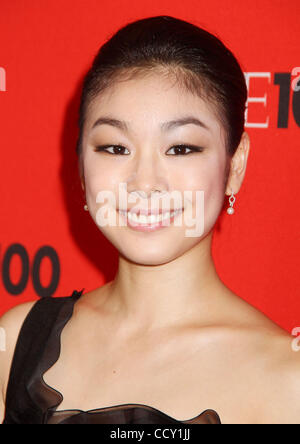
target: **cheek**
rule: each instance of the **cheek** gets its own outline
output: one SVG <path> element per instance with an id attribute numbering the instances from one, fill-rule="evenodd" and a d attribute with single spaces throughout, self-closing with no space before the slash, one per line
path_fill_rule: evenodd
<path id="1" fill-rule="evenodd" d="M 198 162 L 189 170 L 189 174 L 185 175 L 181 180 L 182 183 L 181 190 L 188 190 L 192 191 L 193 206 L 195 207 L 196 203 L 196 191 L 204 191 L 204 208 L 206 224 L 211 225 L 219 215 L 224 201 L 224 184 L 225 164 L 225 160 L 217 157 L 206 158 L 204 162 Z"/>
<path id="2" fill-rule="evenodd" d="M 189 169 L 188 173 L 181 176 L 182 177 L 181 181 L 185 188 L 193 190 L 203 190 L 209 192 L 216 191 L 222 188 L 224 180 L 225 165 L 225 161 L 224 161 L 216 156 L 212 156 L 206 159 L 202 162 L 195 162 L 193 166 Z"/>
<path id="3" fill-rule="evenodd" d="M 99 203 L 96 202 L 96 199 L 99 192 L 103 192 L 107 191 L 112 192 L 116 192 L 118 188 L 119 178 L 115 176 L 113 171 L 111 168 L 107 168 L 104 163 L 98 161 L 94 159 L 90 159 L 86 158 L 84 166 L 85 177 L 86 193 L 86 197 L 88 205 L 90 209 L 95 209 L 99 207 Z M 117 194 L 113 194 L 113 196 L 117 196 Z"/>

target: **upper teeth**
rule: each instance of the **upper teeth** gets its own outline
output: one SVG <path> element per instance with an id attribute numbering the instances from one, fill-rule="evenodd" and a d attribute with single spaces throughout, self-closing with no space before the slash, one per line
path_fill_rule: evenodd
<path id="1" fill-rule="evenodd" d="M 156 215 L 152 214 L 148 216 L 140 214 L 141 215 L 137 215 L 137 213 L 124 212 L 120 212 L 126 215 L 127 214 L 129 220 L 135 222 L 135 223 L 146 224 L 151 224 L 160 222 L 164 220 L 166 220 L 173 217 L 175 213 L 177 213 L 181 210 L 177 210 L 177 211 L 166 212 L 161 214 Z"/>

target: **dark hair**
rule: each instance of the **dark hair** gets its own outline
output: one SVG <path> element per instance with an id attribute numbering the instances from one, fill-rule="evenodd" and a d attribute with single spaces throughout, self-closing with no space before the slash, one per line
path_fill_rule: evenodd
<path id="1" fill-rule="evenodd" d="M 78 116 L 79 135 L 77 143 L 77 152 L 81 164 L 82 144 L 82 136 L 87 108 L 93 99 L 116 81 L 128 80 L 160 69 L 167 74 L 174 73 L 177 82 L 187 90 L 192 93 L 206 99 L 210 102 L 225 130 L 226 136 L 226 150 L 229 157 L 233 156 L 239 144 L 244 128 L 245 105 L 247 98 L 247 88 L 244 75 L 237 60 L 230 50 L 215 36 L 201 28 L 183 20 L 169 16 L 156 16 L 138 20 L 130 23 L 120 29 L 101 47 L 84 79 Z"/>

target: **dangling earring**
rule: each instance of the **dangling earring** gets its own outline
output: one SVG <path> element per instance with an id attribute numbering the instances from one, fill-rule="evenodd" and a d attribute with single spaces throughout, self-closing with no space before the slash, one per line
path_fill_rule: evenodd
<path id="1" fill-rule="evenodd" d="M 87 211 L 88 211 L 88 207 L 86 203 L 84 206 L 84 210 Z"/>
<path id="2" fill-rule="evenodd" d="M 234 194 L 232 190 L 231 196 L 229 198 L 230 207 L 227 208 L 227 212 L 230 216 L 231 215 L 235 212 L 234 211 L 233 205 L 236 199 L 234 196 Z"/>

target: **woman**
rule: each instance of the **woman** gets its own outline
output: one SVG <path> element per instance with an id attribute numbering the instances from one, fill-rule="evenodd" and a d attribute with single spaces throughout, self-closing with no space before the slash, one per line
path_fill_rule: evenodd
<path id="1" fill-rule="evenodd" d="M 227 217 L 234 217 L 234 201 L 244 179 L 249 151 L 249 136 L 244 130 L 244 118 L 247 90 L 243 73 L 237 60 L 219 39 L 199 27 L 169 16 L 157 16 L 136 21 L 119 30 L 100 50 L 84 80 L 79 116 L 79 136 L 77 149 L 81 182 L 86 199 L 85 207 L 101 231 L 119 251 L 119 266 L 114 280 L 86 294 L 75 290 L 70 297 L 43 299 L 17 306 L 3 316 L 0 323 L 7 336 L 6 351 L 1 353 L 2 419 L 4 423 L 196 423 L 200 424 L 291 423 L 300 421 L 300 357 L 292 350 L 290 335 L 226 287 L 217 274 L 211 254 L 211 244 L 214 227 L 222 210 L 225 198 L 229 198 Z M 167 201 L 168 207 L 158 206 L 160 199 L 173 196 L 177 198 Z M 105 196 L 112 197 L 104 207 Z M 159 218 L 166 217 L 166 225 Z"/>

